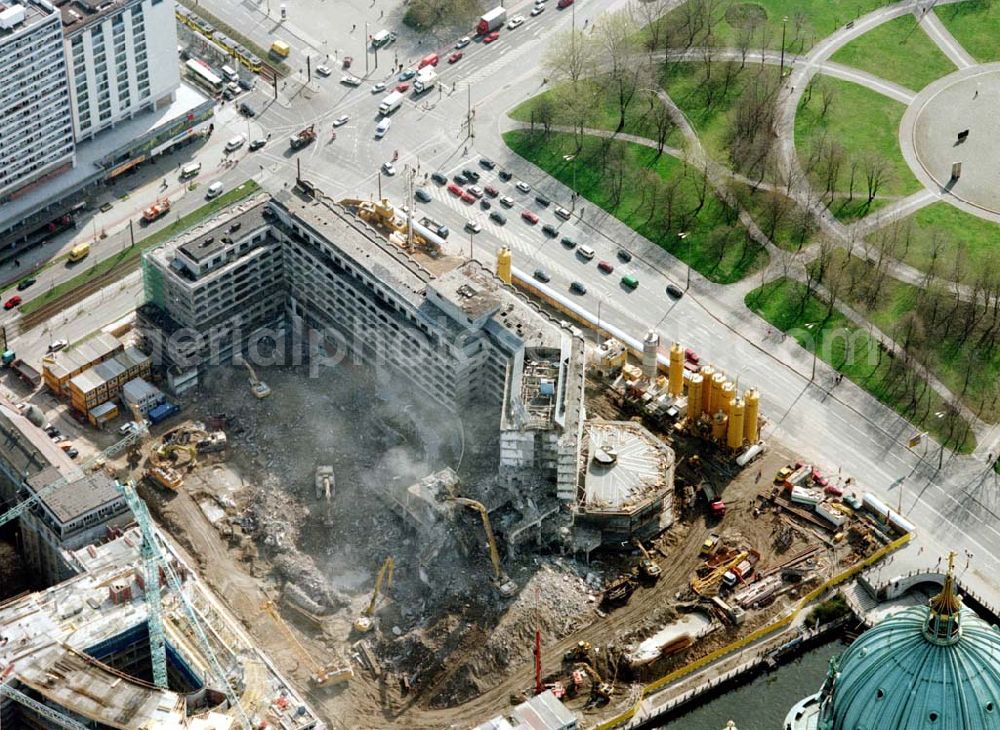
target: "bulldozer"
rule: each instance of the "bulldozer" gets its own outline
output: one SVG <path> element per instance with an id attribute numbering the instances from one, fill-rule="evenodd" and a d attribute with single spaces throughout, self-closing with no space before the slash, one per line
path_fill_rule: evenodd
<path id="1" fill-rule="evenodd" d="M 385 585 L 385 591 L 391 590 L 393 577 L 394 563 L 393 557 L 389 556 L 383 564 L 376 578 L 375 584 L 371 599 L 368 605 L 361 615 L 357 617 L 353 623 L 353 628 L 359 633 L 367 633 L 373 628 L 374 624 L 372 617 L 375 612 L 376 602 Z"/>
<path id="2" fill-rule="evenodd" d="M 505 598 L 512 596 L 518 591 L 518 585 L 506 575 L 502 568 L 495 538 L 486 507 L 478 501 L 462 497 L 452 497 L 451 501 L 471 508 L 480 513 L 488 543 L 490 555 L 494 570 L 493 582 L 500 595 Z"/>

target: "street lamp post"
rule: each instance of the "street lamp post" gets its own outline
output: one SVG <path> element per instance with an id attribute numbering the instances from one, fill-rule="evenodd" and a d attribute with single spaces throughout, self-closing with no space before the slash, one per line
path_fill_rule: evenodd
<path id="1" fill-rule="evenodd" d="M 685 290 L 689 289 L 691 276 L 691 266 L 690 262 L 691 256 L 691 243 L 688 239 L 687 264 L 687 273 Z M 688 232 L 681 231 L 677 235 L 682 242 L 689 238 Z"/>
<path id="2" fill-rule="evenodd" d="M 785 50 L 785 42 L 788 17 L 784 15 L 782 22 L 782 34 L 781 49 L 780 66 L 779 79 L 783 77 Z"/>

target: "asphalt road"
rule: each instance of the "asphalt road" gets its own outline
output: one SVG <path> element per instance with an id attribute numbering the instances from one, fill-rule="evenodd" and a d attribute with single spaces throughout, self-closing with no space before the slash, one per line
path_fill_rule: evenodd
<path id="1" fill-rule="evenodd" d="M 270 89 L 259 88 L 247 96 L 259 111 L 250 134 L 270 131 L 272 140 L 262 151 L 236 153 L 241 165 L 218 172 L 228 185 L 253 174 L 266 189 L 277 190 L 292 183 L 298 164 L 304 176 L 335 198 L 383 195 L 403 204 L 407 166 L 422 180 L 425 173 L 475 168 L 482 174 L 481 185 L 492 184 L 516 200 L 503 227 L 491 222 L 478 204 L 466 205 L 432 182 L 424 185 L 434 199 L 417 207 L 450 226 L 449 246 L 455 251 L 468 251 L 470 236 L 461 230 L 468 219 L 482 223 L 483 232 L 470 238 L 474 254 L 490 266 L 500 245 L 512 246 L 515 266 L 524 271 L 546 268 L 554 291 L 566 292 L 570 281 L 582 281 L 589 291 L 577 301 L 605 321 L 639 337 L 653 327 L 666 344 L 675 339 L 739 380 L 740 387 L 760 387 L 764 414 L 770 421 L 764 434 L 776 436 L 825 469 L 853 474 L 862 489 L 871 490 L 902 510 L 918 526 L 920 547 L 907 548 L 896 562 L 901 571 L 930 563 L 951 548 L 976 555 L 964 579 L 987 596 L 997 596 L 994 577 L 1000 569 L 1000 512 L 995 478 L 978 459 L 945 457 L 944 469 L 937 473 L 937 448 L 913 452 L 904 445 L 915 429 L 847 381 L 834 387 L 832 372 L 792 343 L 768 334 L 767 325 L 747 312 L 733 290 L 714 286 L 693 272 L 691 291 L 676 303 L 664 294 L 668 281 L 684 285 L 688 271 L 682 264 L 584 201 L 570 222 L 563 222 L 533 200 L 535 188 L 565 208 L 573 207 L 569 190 L 510 153 L 498 133 L 507 126 L 506 110 L 543 89 L 541 63 L 550 37 L 572 25 L 573 10 L 559 11 L 552 0 L 544 13 L 514 30 L 503 29 L 496 44 L 471 43 L 454 66 L 444 61 L 459 33 L 431 48 L 402 31 L 397 43 L 379 52 L 379 65 L 357 89 L 341 84 L 339 65 L 330 78 L 290 77 L 274 100 Z M 294 47 L 290 66 L 304 69 L 306 54 L 317 64 L 353 55 L 352 72 L 363 74 L 362 32 L 366 19 L 372 34 L 381 27 L 400 28 L 401 8 L 392 9 L 385 20 L 378 19 L 379 5 L 338 0 L 335 15 L 322 0 L 296 2 L 284 24 L 267 17 L 267 5 L 225 0 L 206 0 L 201 4 L 265 46 L 282 37 Z M 433 50 L 442 54 L 439 87 L 418 98 L 408 97 L 384 139 L 373 138 L 382 94 L 371 94 L 374 82 L 395 79 L 386 72 L 391 56 L 406 64 Z M 219 109 L 214 145 L 247 130 L 247 122 L 228 104 Z M 582 0 L 574 6 L 578 26 L 623 3 Z M 297 154 L 288 149 L 288 137 L 308 124 L 316 124 L 320 139 Z M 558 242 L 566 234 L 597 250 L 596 258 L 588 264 Z M 503 183 L 476 164 L 481 155 L 516 173 L 511 183 Z M 398 150 L 396 177 L 379 176 L 379 167 Z M 619 283 L 623 273 L 633 273 L 641 284 L 632 292 Z M 519 216 L 526 207 L 542 217 L 538 225 L 528 226 Z M 540 231 L 543 223 L 558 224 L 560 236 L 551 240 Z M 332 120 L 344 113 L 351 118 L 331 139 Z M 615 252 L 623 246 L 635 254 L 628 265 L 616 260 Z M 595 264 L 603 258 L 615 264 L 613 274 L 602 274 Z M 534 190 L 528 195 L 513 190 L 517 179 L 527 180 Z M 475 110 L 474 139 L 464 124 L 469 110 Z M 351 33 L 342 18 L 356 18 L 361 28 Z M 527 15 L 531 5 L 520 3 L 507 11 Z"/>

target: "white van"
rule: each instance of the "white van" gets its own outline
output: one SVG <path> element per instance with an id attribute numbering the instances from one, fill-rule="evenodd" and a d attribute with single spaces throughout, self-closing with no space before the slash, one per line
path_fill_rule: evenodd
<path id="1" fill-rule="evenodd" d="M 379 122 L 376 127 L 375 132 L 375 138 L 379 139 L 383 137 L 388 131 L 391 125 L 391 119 L 387 117 L 383 117 Z"/>
<path id="2" fill-rule="evenodd" d="M 206 193 L 206 199 L 212 199 L 216 197 L 222 193 L 223 189 L 223 183 L 219 181 L 216 181 L 209 186 Z"/>
<path id="3" fill-rule="evenodd" d="M 584 259 L 588 261 L 594 258 L 596 252 L 591 248 L 587 246 L 580 246 L 577 250 L 577 254 Z"/>
<path id="4" fill-rule="evenodd" d="M 221 70 L 225 77 L 227 81 L 232 82 L 238 82 L 239 78 L 238 74 L 234 69 L 227 65 L 222 65 Z"/>
<path id="5" fill-rule="evenodd" d="M 199 161 L 195 163 L 191 163 L 181 168 L 181 179 L 188 179 L 194 177 L 200 173 L 202 165 Z"/>
<path id="6" fill-rule="evenodd" d="M 227 153 L 237 150 L 243 146 L 246 140 L 244 135 L 240 134 L 230 139 L 225 146 L 225 150 Z"/>

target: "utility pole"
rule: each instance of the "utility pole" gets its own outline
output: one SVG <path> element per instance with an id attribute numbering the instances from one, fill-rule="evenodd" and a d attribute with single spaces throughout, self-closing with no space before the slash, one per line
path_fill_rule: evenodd
<path id="1" fill-rule="evenodd" d="M 133 219 L 129 218 L 129 223 L 130 247 L 130 248 L 135 246 L 133 224 Z"/>
<path id="2" fill-rule="evenodd" d="M 475 136 L 474 129 L 474 119 L 471 104 L 471 83 L 467 85 L 467 114 L 469 138 L 473 140 Z"/>
<path id="3" fill-rule="evenodd" d="M 307 55 L 306 57 L 307 71 L 307 83 L 311 82 L 311 57 Z"/>
<path id="4" fill-rule="evenodd" d="M 274 71 L 272 78 L 273 88 L 273 97 L 276 101 L 278 96 L 277 74 L 276 70 L 272 70 Z"/>
<path id="5" fill-rule="evenodd" d="M 382 200 L 381 181 L 381 170 L 379 170 L 378 175 L 377 181 L 378 191 L 378 200 L 380 201 Z"/>
<path id="6" fill-rule="evenodd" d="M 364 44 L 363 47 L 363 51 L 365 59 L 365 74 L 367 78 L 369 71 L 368 44 L 369 35 L 368 32 L 368 21 L 365 21 L 364 26 L 365 29 L 363 39 Z"/>
<path id="7" fill-rule="evenodd" d="M 783 17 L 781 50 L 779 79 L 783 78 L 784 74 L 783 72 L 784 68 L 785 44 L 786 32 L 786 28 L 788 20 L 788 15 Z"/>
<path id="8" fill-rule="evenodd" d="M 686 291 L 690 288 L 691 266 L 690 262 L 691 256 L 691 244 L 689 240 L 688 244 L 687 267 L 687 274 L 685 290 Z M 683 243 L 689 237 L 689 233 L 682 231 L 677 234 Z"/>

